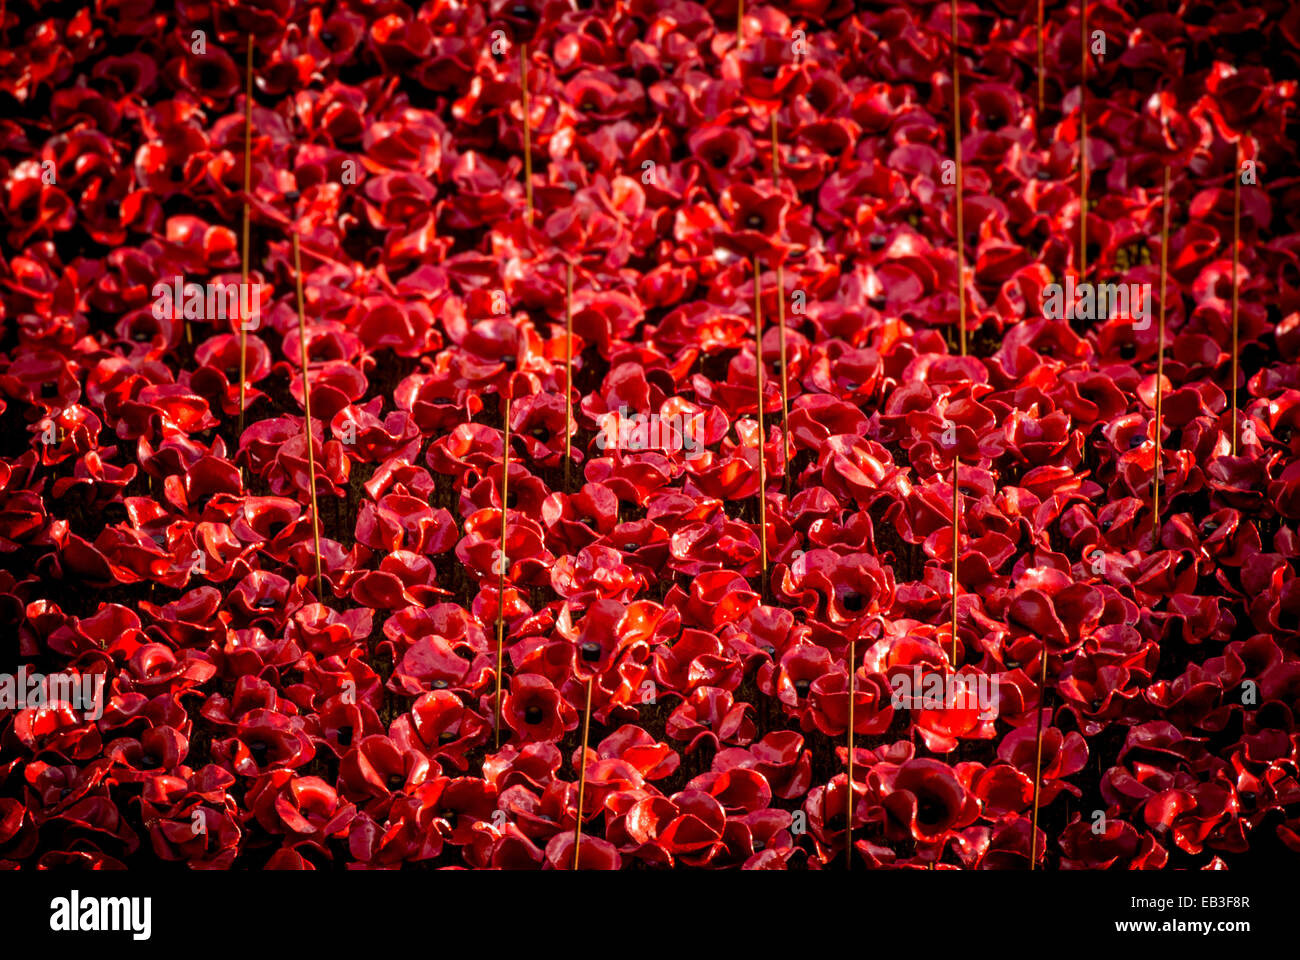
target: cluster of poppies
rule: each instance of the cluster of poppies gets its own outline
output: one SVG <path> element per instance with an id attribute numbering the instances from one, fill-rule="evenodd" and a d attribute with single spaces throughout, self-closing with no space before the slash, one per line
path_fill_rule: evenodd
<path id="1" fill-rule="evenodd" d="M 1286 2 L 1047 3 L 1006 0 L 889 4 L 649 1 L 121 3 L 0 9 L 0 670 L 92 680 L 95 704 L 50 700 L 0 705 L 0 866 L 259 868 L 1219 869 L 1300 852 L 1300 196 L 1295 137 L 1300 7 Z M 1132 288 L 1126 304 L 1045 316 L 1052 289 Z"/>

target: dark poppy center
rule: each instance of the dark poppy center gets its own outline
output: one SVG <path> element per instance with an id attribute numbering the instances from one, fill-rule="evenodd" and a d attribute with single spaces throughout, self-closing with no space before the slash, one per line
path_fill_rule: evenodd
<path id="1" fill-rule="evenodd" d="M 449 686 L 446 680 L 439 679 L 432 682 L 431 686 L 435 689 L 445 689 Z"/>
<path id="2" fill-rule="evenodd" d="M 1126 342 L 1120 345 L 1119 352 L 1121 358 L 1128 360 L 1132 359 L 1136 356 L 1137 350 L 1137 345 L 1131 342 Z"/>
<path id="3" fill-rule="evenodd" d="M 1291 716 L 1282 703 L 1278 701 L 1272 701 L 1263 705 L 1258 709 L 1256 719 L 1259 726 L 1272 729 L 1289 729 L 1292 723 Z"/>
<path id="4" fill-rule="evenodd" d="M 347 748 L 352 743 L 353 737 L 353 729 L 351 725 L 345 725 L 338 730 L 337 735 L 337 739 L 340 745 Z"/>
<path id="5" fill-rule="evenodd" d="M 511 16 L 516 19 L 528 21 L 532 21 L 536 19 L 536 15 L 530 7 L 524 4 L 516 4 L 511 9 Z"/>
<path id="6" fill-rule="evenodd" d="M 846 610 L 856 613 L 864 609 L 866 602 L 866 598 L 856 591 L 850 590 L 845 592 L 841 598 L 841 603 Z"/>
<path id="7" fill-rule="evenodd" d="M 549 431 L 544 427 L 536 427 L 530 432 L 533 438 L 539 441 L 543 441 L 549 437 Z"/>
<path id="8" fill-rule="evenodd" d="M 543 711 L 538 705 L 529 705 L 524 712 L 524 721 L 530 725 L 535 725 L 541 722 L 544 716 Z"/>
<path id="9" fill-rule="evenodd" d="M 883 248 L 887 242 L 887 238 L 885 235 L 878 233 L 873 233 L 869 238 L 869 245 L 872 250 L 878 250 Z"/>
<path id="10" fill-rule="evenodd" d="M 749 215 L 746 221 L 747 228 L 754 230 L 758 230 L 762 228 L 764 222 L 762 216 L 756 213 L 754 213 Z"/>
<path id="11" fill-rule="evenodd" d="M 794 682 L 794 687 L 798 696 L 801 698 L 806 697 L 809 691 L 811 685 L 811 681 L 807 679 L 799 679 Z"/>
<path id="12" fill-rule="evenodd" d="M 887 300 L 884 295 L 874 295 L 867 300 L 872 308 L 878 310 L 882 310 L 886 307 Z"/>
<path id="13" fill-rule="evenodd" d="M 1047 181 L 1053 179 L 1051 172 L 1045 168 L 1039 168 L 1034 175 L 1040 181 Z"/>
<path id="14" fill-rule="evenodd" d="M 467 661 L 472 661 L 474 657 L 475 653 L 473 649 L 468 647 L 460 646 L 455 648 L 455 651 L 459 657 Z"/>
<path id="15" fill-rule="evenodd" d="M 767 79 L 772 79 L 776 77 L 779 71 L 778 65 L 769 63 L 764 65 L 760 68 L 760 72 L 763 77 Z"/>
<path id="16" fill-rule="evenodd" d="M 46 382 L 41 385 L 40 394 L 42 398 L 52 398 L 58 395 L 58 387 L 57 383 L 51 382 Z"/>
<path id="17" fill-rule="evenodd" d="M 594 173 L 598 168 L 598 164 L 593 160 L 588 160 L 585 164 L 585 169 L 590 173 Z"/>
<path id="18" fill-rule="evenodd" d="M 1129 448 L 1134 449 L 1143 445 L 1146 441 L 1146 436 L 1140 433 L 1136 433 L 1131 436 L 1129 443 Z"/>
<path id="19" fill-rule="evenodd" d="M 145 330 L 137 329 L 133 331 L 131 338 L 134 343 L 144 343 L 149 342 L 152 338 L 152 334 Z"/>
<path id="20" fill-rule="evenodd" d="M 942 822 L 947 814 L 944 805 L 933 799 L 924 799 L 919 803 L 917 813 L 917 823 L 927 826 L 933 826 Z"/>
<path id="21" fill-rule="evenodd" d="M 710 163 L 715 169 L 720 170 L 724 169 L 728 166 L 729 158 L 725 153 L 715 153 L 710 159 Z"/>
<path id="22" fill-rule="evenodd" d="M 255 608 L 264 610 L 273 609 L 277 606 L 275 599 L 270 597 L 261 597 L 254 601 L 252 605 Z"/>
<path id="23" fill-rule="evenodd" d="M 589 641 L 581 644 L 581 657 L 584 662 L 592 663 L 598 661 L 601 655 L 601 649 L 600 645 L 594 642 Z"/>
<path id="24" fill-rule="evenodd" d="M 337 38 L 333 32 L 329 30 L 323 30 L 320 35 L 320 38 L 324 45 L 331 47 L 333 46 Z"/>
<path id="25" fill-rule="evenodd" d="M 255 741 L 248 744 L 248 749 L 259 766 L 265 761 L 269 749 L 267 744 L 262 741 Z"/>
<path id="26" fill-rule="evenodd" d="M 393 774 L 388 777 L 387 782 L 388 788 L 392 791 L 400 790 L 405 784 L 405 777 L 399 774 Z"/>
<path id="27" fill-rule="evenodd" d="M 458 734 L 451 730 L 444 730 L 439 736 L 438 741 L 439 745 L 444 746 L 453 743 L 458 739 Z"/>
<path id="28" fill-rule="evenodd" d="M 769 644 L 765 644 L 760 648 L 770 657 L 774 657 L 776 652 L 776 648 Z"/>
<path id="29" fill-rule="evenodd" d="M 139 765 L 141 769 L 151 769 L 156 768 L 159 764 L 158 758 L 151 754 L 146 753 L 142 755 Z"/>

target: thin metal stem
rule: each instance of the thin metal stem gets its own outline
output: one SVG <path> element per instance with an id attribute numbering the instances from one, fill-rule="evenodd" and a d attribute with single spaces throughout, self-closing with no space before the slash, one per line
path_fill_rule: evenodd
<path id="1" fill-rule="evenodd" d="M 846 834 L 846 870 L 852 870 L 852 840 L 854 803 L 853 784 L 854 762 L 854 737 L 855 705 L 854 700 L 856 660 L 856 640 L 850 638 L 848 668 L 848 698 L 847 765 Z"/>
<path id="2" fill-rule="evenodd" d="M 526 204 L 526 220 L 530 227 L 533 222 L 533 198 L 530 117 L 529 99 L 527 81 L 527 52 L 526 43 L 520 43 L 520 75 L 523 121 L 524 155 L 524 169 Z"/>
<path id="3" fill-rule="evenodd" d="M 766 488 L 764 405 L 764 367 L 762 345 L 761 270 L 757 253 L 753 257 L 754 281 L 754 307 L 756 346 L 757 410 L 758 428 L 759 509 L 762 595 L 766 598 L 767 592 Z"/>
<path id="4" fill-rule="evenodd" d="M 564 482 L 566 494 L 570 488 L 571 452 L 572 395 L 573 387 L 573 367 L 572 362 L 573 340 L 572 308 L 573 294 L 573 262 L 566 262 L 566 302 L 565 313 L 566 335 L 565 339 L 566 359 L 566 405 L 564 471 Z"/>
<path id="5" fill-rule="evenodd" d="M 496 625 L 496 682 L 495 705 L 495 745 L 500 748 L 501 732 L 504 632 L 503 614 L 504 610 L 505 573 L 507 568 L 507 527 L 508 479 L 510 460 L 510 413 L 511 401 L 508 384 L 504 400 L 503 421 L 504 441 L 502 462 L 503 470 L 501 490 L 501 520 L 500 543 L 497 560 L 498 586 Z"/>
<path id="6" fill-rule="evenodd" d="M 1231 405 L 1232 414 L 1231 449 L 1233 457 L 1237 455 L 1238 431 L 1238 419 L 1239 333 L 1239 269 L 1241 182 L 1241 149 L 1239 140 L 1237 146 L 1235 167 L 1233 176 L 1234 190 L 1232 266 L 1232 288 L 1231 311 L 1232 340 Z"/>
<path id="7" fill-rule="evenodd" d="M 309 467 L 310 495 L 313 537 L 315 552 L 315 569 L 318 594 L 323 601 L 324 593 L 321 567 L 320 522 L 316 490 L 316 472 L 314 456 L 314 441 L 312 423 L 308 349 L 305 328 L 303 283 L 301 264 L 299 234 L 294 230 L 292 240 L 297 297 L 297 307 L 305 418 L 305 430 Z"/>
<path id="8" fill-rule="evenodd" d="M 1040 798 L 1042 750 L 1042 716 L 1048 695 L 1046 687 L 1048 654 L 1045 640 L 1041 651 L 1042 663 L 1040 677 L 1040 702 L 1038 706 L 1038 717 L 1036 737 L 1036 752 L 1031 829 L 1031 853 L 1030 870 L 1034 871 L 1037 859 L 1036 840 Z"/>
<path id="9" fill-rule="evenodd" d="M 244 201 L 242 215 L 242 273 L 241 305 L 249 281 L 250 251 L 250 214 L 251 172 L 252 108 L 252 90 L 254 41 L 250 34 L 247 45 L 244 144 Z M 245 413 L 247 370 L 247 318 L 240 314 L 239 418 L 239 436 L 242 437 L 245 426 Z"/>
<path id="10" fill-rule="evenodd" d="M 953 477 L 953 518 L 952 541 L 952 602 L 951 625 L 952 651 L 951 659 L 953 670 L 957 670 L 958 644 L 958 566 L 960 539 L 960 500 L 959 477 L 959 460 L 954 450 Z"/>
<path id="11" fill-rule="evenodd" d="M 1087 0 L 1081 0 L 1080 6 L 1081 42 L 1080 117 L 1080 172 L 1081 176 L 1080 197 L 1080 238 L 1079 263 L 1079 282 L 1083 282 L 1087 272 L 1087 228 L 1089 176 L 1087 150 L 1086 86 L 1088 49 L 1087 38 Z"/>
<path id="12" fill-rule="evenodd" d="M 1038 0 L 1037 9 L 1037 105 L 1038 125 L 1041 130 L 1041 117 L 1044 106 L 1044 84 L 1045 80 L 1044 67 L 1044 0 Z"/>
<path id="13" fill-rule="evenodd" d="M 1163 179 L 1160 281 L 1160 298 L 1158 328 L 1158 355 L 1155 411 L 1156 415 L 1155 442 L 1156 446 L 1153 485 L 1153 514 L 1152 523 L 1153 545 L 1158 544 L 1160 517 L 1160 484 L 1163 478 L 1163 419 L 1162 415 L 1163 385 L 1163 373 L 1165 350 L 1167 272 L 1168 251 L 1170 170 L 1166 165 Z"/>
<path id="14" fill-rule="evenodd" d="M 966 320 L 964 287 L 965 271 L 964 260 L 964 218 L 962 142 L 960 116 L 960 79 L 958 35 L 957 0 L 952 0 L 951 9 L 952 34 L 951 41 L 953 64 L 953 136 L 956 177 L 956 236 L 957 258 L 957 292 L 959 312 L 959 332 L 960 352 L 963 357 L 967 354 Z"/>
<path id="15" fill-rule="evenodd" d="M 577 870 L 579 866 L 579 858 L 583 813 L 589 732 L 593 687 L 595 678 L 593 674 L 587 682 L 581 750 L 579 789 L 578 796 L 574 843 L 573 870 Z"/>
<path id="16" fill-rule="evenodd" d="M 785 290 L 784 286 L 783 263 L 778 262 L 776 269 L 778 292 L 777 296 L 782 409 L 782 469 L 785 491 L 788 497 L 790 491 L 791 479 L 789 467 L 790 450 L 789 437 L 789 409 L 787 364 L 788 366 L 787 336 L 784 303 Z M 778 124 L 777 111 L 773 111 L 771 119 L 772 163 L 774 182 L 780 177 L 780 167 L 778 145 Z"/>

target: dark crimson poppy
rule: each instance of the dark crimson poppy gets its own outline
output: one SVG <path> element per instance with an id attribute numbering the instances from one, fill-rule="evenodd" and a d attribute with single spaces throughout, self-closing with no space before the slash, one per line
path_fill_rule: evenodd
<path id="1" fill-rule="evenodd" d="M 524 742 L 552 739 L 577 721 L 576 710 L 564 700 L 546 678 L 533 674 L 521 674 L 512 678 L 508 695 L 504 699 L 502 719 Z"/>
<path id="2" fill-rule="evenodd" d="M 906 831 L 919 842 L 935 842 L 947 831 L 964 825 L 974 818 L 975 804 L 944 763 L 919 758 L 906 761 L 889 780 L 882 802 L 889 816 L 888 829 Z"/>

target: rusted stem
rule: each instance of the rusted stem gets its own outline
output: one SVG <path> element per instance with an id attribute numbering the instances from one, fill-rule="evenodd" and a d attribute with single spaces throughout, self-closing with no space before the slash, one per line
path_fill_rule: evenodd
<path id="1" fill-rule="evenodd" d="M 496 627 L 496 681 L 495 704 L 495 745 L 500 748 L 501 732 L 503 672 L 504 630 L 504 606 L 505 576 L 508 564 L 507 554 L 508 482 L 510 459 L 510 414 L 511 400 L 508 390 L 504 399 L 503 422 L 504 439 L 502 463 L 503 469 L 501 489 L 501 519 L 500 544 L 495 564 L 498 575 L 498 585 Z"/>
<path id="2" fill-rule="evenodd" d="M 573 293 L 573 262 L 566 262 L 566 298 L 565 317 L 566 333 L 565 337 L 566 361 L 566 414 L 565 429 L 564 482 L 566 494 L 570 490 L 572 402 L 573 380 L 573 367 L 572 363 L 573 341 L 572 307 Z"/>
<path id="3" fill-rule="evenodd" d="M 1158 328 L 1158 354 L 1155 411 L 1156 416 L 1155 437 L 1155 462 L 1154 466 L 1152 508 L 1153 512 L 1152 523 L 1153 545 L 1158 544 L 1160 517 L 1160 487 L 1163 477 L 1162 461 L 1163 437 L 1162 399 L 1163 395 L 1163 374 L 1165 347 L 1167 270 L 1169 226 L 1169 205 L 1170 171 L 1166 165 L 1163 178 L 1160 283 L 1160 298 Z"/>
<path id="4" fill-rule="evenodd" d="M 960 117 L 960 80 L 958 35 L 957 0 L 951 0 L 951 42 L 953 62 L 952 70 L 953 80 L 953 136 L 956 178 L 956 236 L 957 258 L 957 294 L 959 310 L 959 333 L 960 353 L 964 357 L 967 353 L 966 318 L 964 288 L 965 271 L 964 262 L 964 219 L 962 143 Z"/>
<path id="5" fill-rule="evenodd" d="M 297 307 L 305 418 L 305 434 L 309 465 L 310 494 L 317 588 L 319 598 L 324 599 L 323 581 L 321 568 L 320 523 L 316 490 L 316 472 L 314 456 L 314 440 L 312 427 L 311 394 L 309 375 L 309 361 L 305 328 L 304 299 L 299 236 L 295 230 L 292 239 L 297 297 Z"/>
<path id="6" fill-rule="evenodd" d="M 764 367 L 762 345 L 761 270 L 757 253 L 753 257 L 754 281 L 754 315 L 755 319 L 757 396 L 759 489 L 758 493 L 760 534 L 762 596 L 767 597 L 767 570 L 768 558 L 766 534 L 766 492 L 764 394 Z"/>
<path id="7" fill-rule="evenodd" d="M 1237 455 L 1238 433 L 1238 421 L 1239 331 L 1239 269 L 1241 182 L 1241 149 L 1239 140 L 1237 145 L 1236 162 L 1233 176 L 1234 190 L 1232 265 L 1232 288 L 1231 311 L 1232 343 L 1231 394 L 1232 428 L 1231 450 L 1233 457 Z"/>
<path id="8" fill-rule="evenodd" d="M 595 677 L 589 677 L 587 683 L 581 749 L 579 787 L 575 828 L 573 866 L 575 872 L 579 867 L 579 859 L 585 786 L 585 776 L 587 764 L 587 755 L 593 686 Z"/>
<path id="9" fill-rule="evenodd" d="M 241 305 L 249 282 L 250 250 L 250 213 L 251 171 L 252 109 L 252 89 L 254 41 L 250 34 L 247 45 L 245 116 L 244 135 L 244 201 L 242 215 L 242 232 Z M 239 419 L 239 434 L 242 439 L 245 426 L 245 413 L 247 370 L 247 318 L 240 314 Z"/>
<path id="10" fill-rule="evenodd" d="M 853 784 L 854 760 L 854 723 L 855 706 L 854 701 L 856 658 L 856 640 L 850 638 L 848 660 L 848 699 L 847 764 L 846 837 L 846 869 L 851 870 L 852 864 L 852 839 L 854 803 Z"/>
<path id="11" fill-rule="evenodd" d="M 525 193 L 526 197 L 526 221 L 530 227 L 533 222 L 533 195 L 529 99 L 527 81 L 527 52 L 526 43 L 520 43 L 520 75 L 523 121 Z"/>
<path id="12" fill-rule="evenodd" d="M 1036 752 L 1031 829 L 1031 853 L 1030 870 L 1034 871 L 1037 859 L 1036 843 L 1040 796 L 1042 749 L 1042 717 L 1048 693 L 1046 688 L 1048 655 L 1045 641 L 1041 653 L 1042 662 L 1040 677 L 1040 698 L 1036 736 Z"/>

